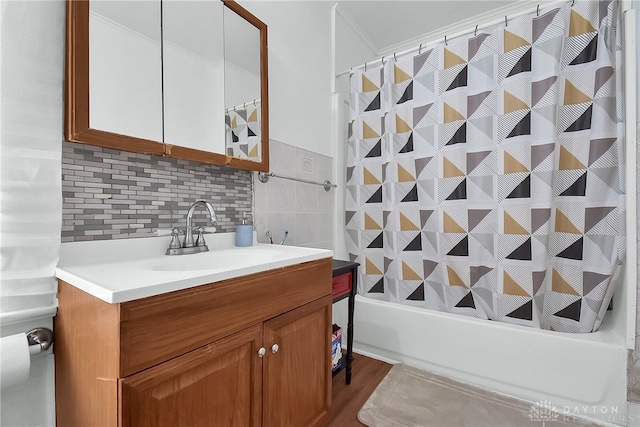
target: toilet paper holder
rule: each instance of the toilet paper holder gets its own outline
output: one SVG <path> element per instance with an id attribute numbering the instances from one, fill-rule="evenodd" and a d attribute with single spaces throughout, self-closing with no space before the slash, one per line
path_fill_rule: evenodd
<path id="1" fill-rule="evenodd" d="M 48 350 L 53 343 L 54 339 L 54 332 L 47 328 L 35 328 L 26 333 L 26 336 L 28 341 L 30 354 L 32 355 Z"/>

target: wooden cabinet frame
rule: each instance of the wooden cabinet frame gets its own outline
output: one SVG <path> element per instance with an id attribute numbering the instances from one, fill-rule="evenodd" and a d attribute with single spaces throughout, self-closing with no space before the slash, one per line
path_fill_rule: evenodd
<path id="1" fill-rule="evenodd" d="M 261 162 L 228 156 L 223 153 L 216 153 L 168 144 L 161 141 L 156 141 L 90 128 L 89 75 L 89 0 L 67 0 L 65 95 L 65 120 L 64 125 L 65 139 L 71 142 L 81 143 L 132 152 L 164 156 L 267 173 L 269 168 L 268 58 L 267 25 L 234 1 L 230 0 L 222 0 L 225 6 L 232 10 L 260 31 L 260 58 L 261 134 Z"/>
<path id="2" fill-rule="evenodd" d="M 164 143 L 90 128 L 89 75 L 89 0 L 68 0 L 67 5 L 66 43 L 65 114 L 64 132 L 66 140 L 126 151 L 160 155 L 165 155 Z"/>

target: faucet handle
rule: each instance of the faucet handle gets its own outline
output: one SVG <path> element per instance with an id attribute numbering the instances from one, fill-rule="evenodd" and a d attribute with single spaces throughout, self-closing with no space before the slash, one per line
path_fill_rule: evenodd
<path id="1" fill-rule="evenodd" d="M 180 230 L 177 228 L 173 228 L 171 236 L 173 237 L 169 246 L 170 249 L 181 248 L 182 246 L 179 239 L 178 235 L 180 234 Z"/>
<path id="2" fill-rule="evenodd" d="M 196 246 L 206 246 L 206 243 L 203 235 L 205 230 L 203 227 L 197 227 L 198 235 L 196 239 Z"/>

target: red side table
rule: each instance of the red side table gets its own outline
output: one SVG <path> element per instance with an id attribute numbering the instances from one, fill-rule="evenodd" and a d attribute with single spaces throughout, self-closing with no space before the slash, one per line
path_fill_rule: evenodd
<path id="1" fill-rule="evenodd" d="M 333 259 L 332 294 L 334 303 L 348 297 L 347 346 L 346 363 L 342 363 L 340 367 L 333 372 L 334 376 L 345 367 L 346 377 L 346 384 L 350 384 L 351 380 L 353 353 L 353 341 L 355 296 L 357 289 L 357 271 L 360 263 Z"/>

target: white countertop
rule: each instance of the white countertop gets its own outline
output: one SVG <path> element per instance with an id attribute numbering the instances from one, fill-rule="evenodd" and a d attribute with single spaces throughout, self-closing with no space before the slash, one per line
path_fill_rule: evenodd
<path id="1" fill-rule="evenodd" d="M 65 243 L 61 245 L 60 259 L 56 271 L 56 277 L 108 303 L 120 303 L 269 270 L 325 258 L 332 258 L 332 250 L 255 243 L 250 247 L 235 247 L 235 233 L 205 234 L 209 252 L 188 255 L 166 256 L 165 252 L 170 242 L 171 237 L 157 237 Z"/>

